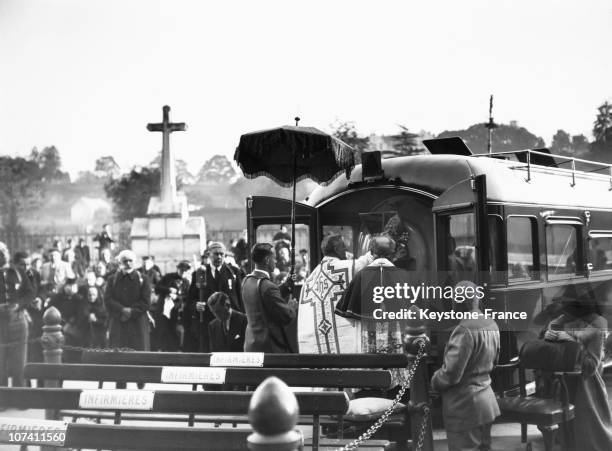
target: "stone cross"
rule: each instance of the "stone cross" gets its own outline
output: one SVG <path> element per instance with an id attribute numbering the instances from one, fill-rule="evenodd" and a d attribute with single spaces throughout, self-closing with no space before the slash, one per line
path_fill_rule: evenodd
<path id="1" fill-rule="evenodd" d="M 162 147 L 161 166 L 160 201 L 162 206 L 172 206 L 176 201 L 176 174 L 174 160 L 170 152 L 169 138 L 171 133 L 175 131 L 185 131 L 187 127 L 185 123 L 171 123 L 169 117 L 170 107 L 166 105 L 163 108 L 163 119 L 162 123 L 149 123 L 147 126 L 148 131 L 155 132 L 162 132 Z"/>

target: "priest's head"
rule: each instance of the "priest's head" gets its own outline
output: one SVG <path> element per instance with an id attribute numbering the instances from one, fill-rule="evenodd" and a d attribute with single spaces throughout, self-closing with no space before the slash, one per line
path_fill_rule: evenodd
<path id="1" fill-rule="evenodd" d="M 322 252 L 324 256 L 329 257 L 335 257 L 344 260 L 347 258 L 346 253 L 346 245 L 341 235 L 327 235 L 323 240 L 321 246 Z"/>
<path id="2" fill-rule="evenodd" d="M 377 235 L 372 238 L 369 245 L 369 250 L 374 258 L 383 258 L 390 259 L 394 256 L 396 248 L 396 243 L 390 236 L 382 234 L 384 235 Z"/>

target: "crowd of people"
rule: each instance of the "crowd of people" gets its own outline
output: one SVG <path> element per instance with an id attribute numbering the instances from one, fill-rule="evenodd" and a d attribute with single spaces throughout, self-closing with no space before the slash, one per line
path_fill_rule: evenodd
<path id="1" fill-rule="evenodd" d="M 49 250 L 40 246 L 32 253 L 18 251 L 11 255 L 7 246 L 0 242 L 0 370 L 0 386 L 6 386 L 10 376 L 13 386 L 23 386 L 23 368 L 26 362 L 38 362 L 43 360 L 41 341 L 44 311 L 53 307 L 60 311 L 65 342 L 63 360 L 69 363 L 82 348 L 126 348 L 134 350 L 203 352 L 224 351 L 243 351 L 246 347 L 253 350 L 268 350 L 271 342 L 276 350 L 297 351 L 295 343 L 280 345 L 266 332 L 272 324 L 258 312 L 252 313 L 252 331 L 247 333 L 247 311 L 243 299 L 243 281 L 248 292 L 251 288 L 250 276 L 256 275 L 258 295 L 272 296 L 277 283 L 294 284 L 287 276 L 289 262 L 288 243 L 283 236 L 272 244 L 254 246 L 252 257 L 255 268 L 252 275 L 247 276 L 248 247 L 244 238 L 231 241 L 229 249 L 221 242 L 209 242 L 196 268 L 189 260 L 178 261 L 175 271 L 163 274 L 153 256 L 138 256 L 128 249 L 118 252 L 109 227 L 105 225 L 95 239 L 98 243 L 97 258 L 93 260 L 89 247 L 84 239 L 61 241 L 57 239 Z M 298 307 L 296 302 L 291 313 L 286 312 L 281 322 L 294 317 Z M 298 257 L 300 267 L 305 267 L 305 252 Z"/>

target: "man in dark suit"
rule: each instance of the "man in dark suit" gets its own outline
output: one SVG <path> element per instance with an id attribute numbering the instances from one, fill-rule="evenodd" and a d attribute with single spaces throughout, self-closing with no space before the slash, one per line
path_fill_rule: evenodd
<path id="1" fill-rule="evenodd" d="M 297 313 L 298 303 L 295 299 L 285 300 L 291 291 L 292 280 L 288 278 L 286 282 L 279 287 L 270 280 L 270 273 L 275 269 L 276 261 L 274 249 L 272 245 L 265 243 L 258 243 L 253 247 L 252 259 L 255 265 L 254 271 L 245 278 L 242 288 L 248 322 L 246 333 L 244 350 L 248 352 L 287 353 L 297 352 L 297 337 L 290 336 L 286 328 L 296 317 Z"/>
<path id="2" fill-rule="evenodd" d="M 210 352 L 208 336 L 208 324 L 215 318 L 206 303 L 209 297 L 216 292 L 222 292 L 228 295 L 232 309 L 240 312 L 244 312 L 241 288 L 241 278 L 239 268 L 229 264 L 225 263 L 226 248 L 222 243 L 214 242 L 209 245 L 208 250 L 210 257 L 210 263 L 206 263 L 204 256 L 201 266 L 193 274 L 188 298 L 189 302 L 188 309 L 190 317 L 190 335 L 186 341 L 186 351 Z"/>
<path id="3" fill-rule="evenodd" d="M 209 323 L 208 328 L 210 347 L 210 352 L 242 352 L 244 348 L 245 332 L 247 324 L 247 320 L 246 315 L 232 309 L 229 297 L 224 292 L 216 292 L 207 300 L 207 305 L 215 317 L 215 319 Z"/>

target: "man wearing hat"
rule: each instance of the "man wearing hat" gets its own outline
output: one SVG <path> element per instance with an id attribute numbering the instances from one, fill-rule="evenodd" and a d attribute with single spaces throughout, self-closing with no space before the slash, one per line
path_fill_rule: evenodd
<path id="1" fill-rule="evenodd" d="M 204 254 L 202 264 L 193 274 L 189 293 L 190 335 L 190 351 L 210 352 L 210 347 L 208 333 L 208 324 L 215 318 L 207 305 L 208 298 L 215 292 L 223 292 L 229 297 L 231 308 L 236 311 L 244 312 L 241 290 L 241 278 L 239 268 L 225 262 L 226 248 L 221 242 L 211 242 L 207 249 L 210 262 L 205 264 Z"/>

